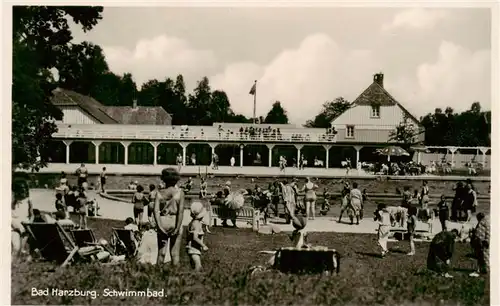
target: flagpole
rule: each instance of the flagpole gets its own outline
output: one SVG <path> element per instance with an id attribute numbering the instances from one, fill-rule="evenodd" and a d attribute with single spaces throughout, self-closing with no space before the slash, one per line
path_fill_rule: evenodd
<path id="1" fill-rule="evenodd" d="M 256 124 L 256 101 L 257 85 L 257 81 L 256 79 L 254 84 L 255 88 L 255 89 L 253 97 L 254 97 L 253 114 L 253 123 Z"/>

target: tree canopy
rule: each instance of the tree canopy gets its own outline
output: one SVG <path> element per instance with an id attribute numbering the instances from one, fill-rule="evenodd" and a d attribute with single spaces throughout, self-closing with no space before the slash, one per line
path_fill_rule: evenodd
<path id="1" fill-rule="evenodd" d="M 13 50 L 12 72 L 13 76 L 12 85 L 12 163 L 13 169 L 19 168 L 36 170 L 44 166 L 47 162 L 51 136 L 57 129 L 54 120 L 62 117 L 61 111 L 50 102 L 53 89 L 57 86 L 50 69 L 58 66 L 59 62 L 65 60 L 75 47 L 82 52 L 90 52 L 90 46 L 83 45 L 78 48 L 71 44 L 72 36 L 68 23 L 69 17 L 85 31 L 91 30 L 101 18 L 102 7 L 94 7 L 66 6 L 59 7 L 51 6 L 13 6 L 13 32 L 12 36 Z M 77 69 L 71 66 L 68 71 Z"/>
<path id="2" fill-rule="evenodd" d="M 321 110 L 319 114 L 315 116 L 315 118 L 306 122 L 305 126 L 312 128 L 329 128 L 332 121 L 340 115 L 350 108 L 351 104 L 350 102 L 346 100 L 342 97 L 338 97 L 332 101 L 328 101 L 324 103 Z"/>
<path id="3" fill-rule="evenodd" d="M 276 101 L 272 106 L 270 110 L 266 116 L 264 120 L 264 123 L 275 124 L 288 124 L 288 119 L 287 112 L 282 106 L 280 101 Z"/>

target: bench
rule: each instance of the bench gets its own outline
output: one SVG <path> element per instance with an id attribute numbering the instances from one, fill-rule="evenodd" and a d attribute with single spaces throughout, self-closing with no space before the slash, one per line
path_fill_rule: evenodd
<path id="1" fill-rule="evenodd" d="M 245 221 L 252 226 L 253 231 L 259 231 L 260 223 L 260 216 L 259 211 L 251 207 L 243 206 L 240 210 L 236 212 L 236 221 Z M 235 215 L 231 216 L 232 211 L 227 209 L 226 207 L 220 206 L 212 206 L 212 214 L 213 222 L 214 226 L 217 226 L 217 218 L 222 219 L 230 219 Z"/>

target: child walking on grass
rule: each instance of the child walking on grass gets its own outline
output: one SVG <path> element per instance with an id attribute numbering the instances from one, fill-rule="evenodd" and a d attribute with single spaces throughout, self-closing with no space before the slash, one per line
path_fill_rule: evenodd
<path id="1" fill-rule="evenodd" d="M 207 213 L 202 203 L 200 202 L 193 202 L 191 206 L 191 213 L 192 221 L 188 224 L 187 246 L 186 245 L 187 252 L 190 258 L 191 264 L 195 271 L 199 271 L 202 269 L 201 258 L 201 251 L 207 251 L 208 247 L 204 244 L 203 239 L 204 234 L 202 221 L 206 214 Z"/>
<path id="2" fill-rule="evenodd" d="M 378 204 L 377 210 L 373 213 L 375 214 L 374 220 L 378 222 L 379 227 L 378 228 L 378 243 L 382 249 L 381 254 L 383 258 L 388 252 L 387 244 L 391 226 L 391 219 L 390 215 L 385 204 Z"/>

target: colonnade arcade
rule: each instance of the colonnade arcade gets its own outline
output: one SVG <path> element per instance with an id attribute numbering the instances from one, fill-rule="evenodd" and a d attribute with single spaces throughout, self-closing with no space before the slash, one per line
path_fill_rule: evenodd
<path id="1" fill-rule="evenodd" d="M 372 161 L 376 156 L 372 153 L 376 148 L 365 147 L 358 145 L 342 145 L 282 144 L 262 143 L 258 144 L 250 143 L 243 144 L 233 143 L 169 142 L 145 141 L 138 142 L 124 141 L 107 141 L 95 140 L 91 141 L 73 140 L 54 140 L 51 146 L 50 162 L 72 164 L 76 163 L 115 164 L 176 165 L 177 155 L 182 157 L 183 165 L 192 165 L 193 158 L 196 165 L 210 165 L 214 154 L 218 154 L 220 166 L 230 165 L 231 158 L 234 157 L 234 166 L 261 166 L 274 167 L 278 166 L 280 156 L 285 156 L 288 166 L 293 166 L 302 154 L 307 161 L 307 167 L 315 166 L 314 160 L 319 161 L 316 166 L 325 168 L 342 166 L 340 162 L 350 158 L 353 168 L 359 160 Z"/>

